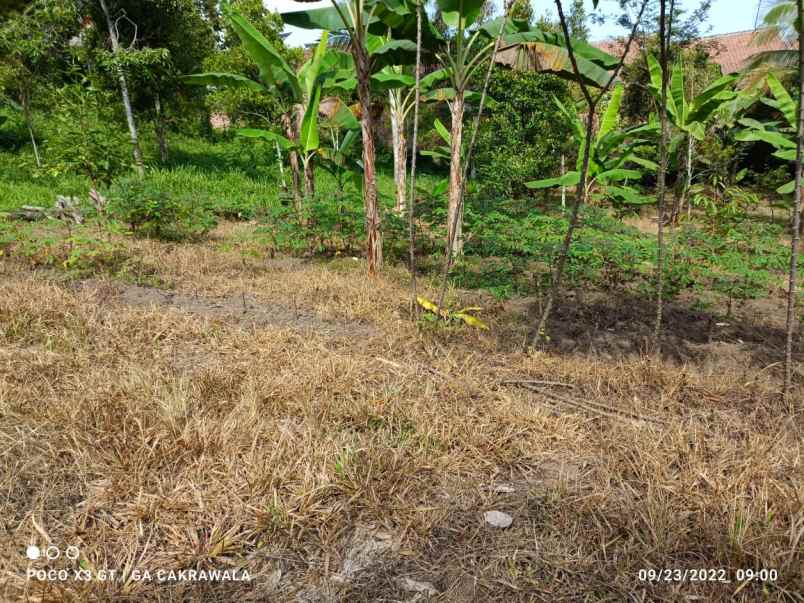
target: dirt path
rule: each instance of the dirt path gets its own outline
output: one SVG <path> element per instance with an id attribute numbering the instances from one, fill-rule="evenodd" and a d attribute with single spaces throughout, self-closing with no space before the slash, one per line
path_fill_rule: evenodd
<path id="1" fill-rule="evenodd" d="M 170 308 L 196 316 L 238 325 L 244 328 L 260 328 L 265 327 L 288 328 L 303 332 L 313 331 L 320 335 L 334 337 L 367 337 L 377 334 L 377 329 L 368 324 L 342 320 L 325 319 L 305 307 L 292 307 L 274 302 L 264 302 L 254 295 L 244 293 L 239 296 L 208 297 L 196 294 L 190 295 L 153 287 L 93 280 L 79 282 L 79 289 L 105 290 L 110 301 L 132 307 L 157 308 Z"/>

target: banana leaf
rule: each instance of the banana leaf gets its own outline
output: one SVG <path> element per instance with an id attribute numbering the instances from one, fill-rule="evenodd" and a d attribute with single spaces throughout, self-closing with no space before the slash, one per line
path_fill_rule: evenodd
<path id="1" fill-rule="evenodd" d="M 777 102 L 777 107 L 786 119 L 790 128 L 796 129 L 797 123 L 797 103 L 794 101 L 781 82 L 771 73 L 767 79 L 768 85 Z"/>
<path id="2" fill-rule="evenodd" d="M 536 29 L 527 30 L 504 35 L 503 40 L 506 44 L 517 44 L 540 43 L 550 46 L 559 47 L 566 51 L 567 45 L 563 34 L 555 32 L 549 32 Z M 572 39 L 572 48 L 576 57 L 599 67 L 606 71 L 611 71 L 619 65 L 619 58 L 597 48 L 581 40 Z"/>
<path id="3" fill-rule="evenodd" d="M 693 99 L 691 105 L 687 119 L 687 123 L 698 122 L 702 123 L 708 120 L 710 116 L 724 104 L 736 98 L 738 94 L 731 89 L 736 81 L 736 76 L 725 76 L 720 78 L 711 84 Z"/>
<path id="4" fill-rule="evenodd" d="M 788 149 L 778 150 L 773 153 L 773 156 L 788 161 L 795 161 L 797 153 L 797 149 L 793 148 L 786 148 Z"/>
<path id="5" fill-rule="evenodd" d="M 642 173 L 636 170 L 628 169 L 618 168 L 609 170 L 600 173 L 595 177 L 598 181 L 604 184 L 611 182 L 617 182 L 630 179 L 639 179 L 642 177 Z"/>
<path id="6" fill-rule="evenodd" d="M 651 196 L 646 196 L 641 194 L 636 190 L 630 187 L 614 186 L 608 186 L 606 189 L 606 193 L 611 196 L 628 205 L 647 205 L 655 202 L 655 198 Z"/>
<path id="7" fill-rule="evenodd" d="M 249 138 L 257 138 L 266 140 L 277 143 L 285 151 L 297 149 L 298 145 L 294 142 L 280 135 L 270 131 L 261 129 L 238 129 L 236 132 L 237 135 Z"/>
<path id="8" fill-rule="evenodd" d="M 467 28 L 476 22 L 481 15 L 485 0 L 436 0 L 436 4 L 441 12 L 444 23 L 451 28 L 457 28 L 461 19 L 464 21 L 464 28 Z"/>
<path id="9" fill-rule="evenodd" d="M 180 81 L 185 84 L 196 86 L 205 86 L 241 88 L 245 88 L 257 92 L 265 92 L 266 88 L 261 84 L 247 77 L 241 75 L 229 73 L 208 72 L 204 73 L 189 75 L 181 77 Z"/>
<path id="10" fill-rule="evenodd" d="M 573 81 L 577 79 L 567 49 L 563 45 L 550 43 L 545 41 L 546 34 L 542 32 L 530 31 L 503 36 L 507 45 L 519 45 L 520 56 L 517 60 L 520 66 L 523 62 L 537 71 L 548 72 Z M 601 88 L 605 86 L 611 78 L 611 73 L 604 67 L 578 53 L 576 59 L 582 81 L 592 86 Z"/>
<path id="11" fill-rule="evenodd" d="M 445 141 L 447 145 L 451 145 L 452 143 L 451 133 L 437 117 L 434 122 L 434 128 L 441 138 Z"/>
<path id="12" fill-rule="evenodd" d="M 576 171 L 568 171 L 563 176 L 527 182 L 525 184 L 526 187 L 530 189 L 539 189 L 552 188 L 558 186 L 575 186 L 579 184 L 580 180 L 580 173 Z"/>
<path id="13" fill-rule="evenodd" d="M 795 190 L 795 179 L 782 186 L 775 191 L 780 194 L 792 194 Z"/>
<path id="14" fill-rule="evenodd" d="M 779 132 L 764 130 L 742 130 L 735 135 L 735 139 L 739 141 L 761 141 L 766 142 L 778 149 L 790 148 L 795 149 L 796 143 L 789 139 Z"/>
<path id="15" fill-rule="evenodd" d="M 288 87 L 295 99 L 301 99 L 301 91 L 295 74 L 285 60 L 267 39 L 256 29 L 237 11 L 227 4 L 223 4 L 223 11 L 233 29 L 240 39 L 244 48 L 249 55 L 257 64 L 262 82 L 268 86 Z"/>
<path id="16" fill-rule="evenodd" d="M 596 143 L 598 143 L 615 128 L 619 119 L 619 112 L 624 88 L 621 84 L 617 84 L 613 91 L 605 112 L 600 122 L 598 133 L 596 139 Z"/>

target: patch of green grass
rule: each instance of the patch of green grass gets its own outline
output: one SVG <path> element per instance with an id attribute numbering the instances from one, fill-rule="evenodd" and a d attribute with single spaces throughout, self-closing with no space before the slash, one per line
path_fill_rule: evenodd
<path id="1" fill-rule="evenodd" d="M 171 160 L 164 166 L 149 160 L 148 183 L 168 195 L 195 199 L 223 218 L 260 221 L 247 241 L 232 242 L 266 250 L 326 257 L 361 254 L 364 237 L 363 201 L 352 183 L 342 184 L 319 165 L 316 170 L 316 197 L 305 201 L 306 217 L 297 216 L 291 197 L 283 188 L 272 145 L 223 135 L 215 140 L 174 136 L 170 138 Z M 494 204 L 485 199 L 479 207 L 471 194 L 467 198 L 465 256 L 452 268 L 453 283 L 460 287 L 487 290 L 500 299 L 542 291 L 548 285 L 551 267 L 567 230 L 567 216 L 557 207 L 534 209 L 534 199 L 498 199 Z M 692 224 L 676 230 L 669 255 L 664 289 L 669 296 L 688 290 L 699 296 L 714 292 L 733 300 L 765 296 L 788 264 L 789 252 L 780 241 L 781 229 L 746 220 L 714 233 Z M 627 287 L 647 293 L 653 288 L 656 239 L 620 221 L 605 209 L 585 206 L 566 267 L 565 279 L 568 284 L 613 288 Z M 0 151 L 0 212 L 27 204 L 51 207 L 57 194 L 79 196 L 85 203 L 91 182 L 79 175 L 51 178 L 31 168 L 30 150 L 23 145 L 16 153 Z M 417 181 L 418 267 L 427 275 L 441 272 L 446 214 L 446 195 L 438 185 L 444 175 L 421 173 Z M 378 191 L 382 208 L 385 254 L 389 261 L 404 261 L 407 256 L 407 217 L 393 213 L 395 185 L 390 164 L 378 164 Z M 146 133 L 143 144 L 154 146 Z M 285 170 L 285 181 L 289 184 L 291 175 Z"/>
<path id="2" fill-rule="evenodd" d="M 57 195 L 86 197 L 90 188 L 90 183 L 87 178 L 76 175 L 67 176 L 56 179 L 46 176 L 39 176 L 20 164 L 19 154 L 0 151 L 0 211 L 10 211 L 19 208 L 24 205 L 50 207 L 54 204 Z"/>

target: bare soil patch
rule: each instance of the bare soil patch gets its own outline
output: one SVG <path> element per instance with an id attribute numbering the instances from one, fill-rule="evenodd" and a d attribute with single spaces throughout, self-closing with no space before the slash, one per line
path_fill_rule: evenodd
<path id="1" fill-rule="evenodd" d="M 725 368 L 746 372 L 757 371 L 769 367 L 778 371 L 778 363 L 782 361 L 785 337 L 784 324 L 785 308 L 783 299 L 750 300 L 735 308 L 731 317 L 709 310 L 695 310 L 684 299 L 666 303 L 663 324 L 662 352 L 666 361 L 681 364 L 693 363 L 712 374 Z M 651 352 L 655 316 L 654 301 L 624 293 L 599 292 L 568 293 L 555 308 L 549 332 L 550 339 L 545 348 L 555 353 L 599 357 L 610 360 L 639 357 Z M 529 324 L 536 320 L 538 312 L 538 299 L 516 299 L 503 305 L 503 311 L 516 315 Z M 801 363 L 804 359 L 804 347 L 799 333 L 794 344 L 794 352 Z M 521 345 L 525 340 L 524 333 L 517 336 L 501 335 L 501 341 Z"/>
<path id="2" fill-rule="evenodd" d="M 208 297 L 196 294 L 192 295 L 184 294 L 169 290 L 128 284 L 116 284 L 112 286 L 116 294 L 111 301 L 133 307 L 173 309 L 196 316 L 233 323 L 245 328 L 257 328 L 266 327 L 289 328 L 304 332 L 312 331 L 324 336 L 349 337 L 367 337 L 376 334 L 377 330 L 367 324 L 362 323 L 323 319 L 305 307 L 289 307 L 276 302 L 264 302 L 255 296 L 244 292 L 239 296 L 233 295 L 217 297 Z M 78 285 L 83 288 L 100 287 L 109 287 L 94 281 L 84 281 Z"/>

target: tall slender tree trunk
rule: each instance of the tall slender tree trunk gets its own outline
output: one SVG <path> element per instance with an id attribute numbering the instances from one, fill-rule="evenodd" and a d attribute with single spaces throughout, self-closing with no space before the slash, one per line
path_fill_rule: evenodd
<path id="1" fill-rule="evenodd" d="M 586 121 L 585 137 L 586 142 L 583 149 L 582 164 L 575 199 L 572 207 L 569 225 L 553 271 L 551 288 L 544 306 L 541 317 L 536 330 L 531 339 L 532 345 L 536 345 L 546 333 L 547 322 L 560 289 L 561 281 L 568 256 L 574 233 L 578 225 L 581 207 L 586 200 L 587 184 L 591 150 L 591 141 L 594 133 L 595 107 L 591 106 L 587 114 Z"/>
<path id="2" fill-rule="evenodd" d="M 23 110 L 23 114 L 31 141 L 36 164 L 38 168 L 42 167 L 41 159 L 35 135 L 32 116 L 30 108 L 30 98 L 28 92 L 23 92 L 20 96 L 20 103 Z"/>
<path id="3" fill-rule="evenodd" d="M 596 109 L 600 101 L 610 88 L 623 66 L 649 0 L 643 0 L 639 11 L 625 45 L 618 65 L 614 70 L 604 88 L 593 98 L 586 84 L 581 80 L 579 84 L 587 105 L 585 140 L 578 186 L 568 228 L 554 268 L 551 287 L 538 324 L 530 339 L 531 345 L 537 345 L 545 335 L 546 327 L 554 302 L 560 290 L 561 281 L 575 230 L 579 220 L 580 209 L 587 196 L 587 180 L 590 162 L 591 144 L 594 127 Z M 580 79 L 581 73 L 574 53 L 568 24 L 561 0 L 555 0 L 556 7 L 573 72 Z"/>
<path id="4" fill-rule="evenodd" d="M 451 154 L 448 201 L 448 234 L 447 244 L 454 255 L 461 255 L 463 246 L 462 231 L 462 205 L 461 201 L 463 189 L 463 167 L 461 161 L 461 155 L 464 109 L 464 95 L 463 90 L 457 90 L 451 106 L 452 113 L 451 132 Z"/>
<path id="5" fill-rule="evenodd" d="M 303 209 L 303 201 L 301 189 L 301 174 L 298 155 L 295 151 L 291 151 L 287 154 L 291 172 L 292 190 L 296 212 L 301 216 Z M 292 141 L 297 141 L 296 133 L 290 113 L 284 113 L 281 118 L 286 138 Z"/>
<path id="6" fill-rule="evenodd" d="M 362 41 L 354 41 L 353 50 L 358 80 L 358 93 L 361 110 L 361 127 L 363 147 L 363 193 L 367 240 L 367 252 L 368 274 L 374 275 L 383 268 L 383 260 L 382 239 L 376 182 L 375 149 L 374 143 L 373 118 L 371 110 L 370 67 L 368 55 Z"/>
<path id="7" fill-rule="evenodd" d="M 791 256 L 788 291 L 785 360 L 784 398 L 789 399 L 792 391 L 793 371 L 793 345 L 794 335 L 798 325 L 796 314 L 797 271 L 801 222 L 802 198 L 802 153 L 804 153 L 804 29 L 802 25 L 804 17 L 804 0 L 797 0 L 797 7 L 799 34 L 799 93 L 797 147 L 795 168 L 796 172 L 795 176 L 796 180 L 794 202 L 795 206 L 793 214 Z"/>
<path id="8" fill-rule="evenodd" d="M 406 182 L 407 178 L 407 143 L 404 125 L 404 116 L 399 105 L 399 100 L 394 97 L 395 91 L 389 91 L 390 116 L 392 131 L 392 137 L 394 164 L 394 171 L 396 190 L 396 197 L 395 210 L 400 214 L 404 213 L 406 202 L 407 186 Z"/>
<path id="9" fill-rule="evenodd" d="M 279 143 L 275 142 L 276 155 L 277 159 L 277 163 L 280 175 L 280 185 L 283 191 L 283 192 L 287 193 L 288 189 L 285 177 L 285 172 L 283 159 L 281 149 Z"/>
<path id="10" fill-rule="evenodd" d="M 414 319 L 417 314 L 417 290 L 415 244 L 415 208 L 416 168 L 417 153 L 421 81 L 422 15 L 422 5 L 425 0 L 418 0 L 417 5 L 417 40 L 415 70 L 415 90 L 414 119 L 412 135 L 410 193 L 408 205 L 408 223 L 409 237 L 408 246 L 409 264 L 411 275 L 411 315 Z"/>
<path id="11" fill-rule="evenodd" d="M 664 222 L 666 183 L 666 177 L 668 162 L 667 144 L 668 140 L 667 95 L 668 77 L 667 50 L 669 35 L 666 25 L 666 0 L 660 0 L 660 15 L 659 19 L 660 41 L 661 91 L 661 97 L 659 111 L 660 126 L 659 159 L 659 170 L 657 176 L 658 215 L 656 282 L 656 312 L 654 330 L 654 344 L 657 352 L 661 352 L 661 333 L 663 313 L 664 238 Z"/>
<path id="12" fill-rule="evenodd" d="M 155 127 L 159 150 L 161 163 L 166 163 L 169 158 L 169 152 L 166 135 L 166 126 L 161 104 L 161 99 L 159 93 L 157 92 L 154 99 L 156 120 Z"/>
<path id="13" fill-rule="evenodd" d="M 130 99 L 128 87 L 123 69 L 119 66 L 118 71 L 118 78 L 132 146 L 135 165 L 137 171 L 140 177 L 144 176 L 144 167 L 142 155 L 139 143 L 138 134 L 133 111 Z M 115 27 L 105 0 L 99 0 L 101 8 L 107 21 L 107 25 L 113 52 L 116 56 L 120 52 L 120 48 Z"/>
<path id="14" fill-rule="evenodd" d="M 401 125 L 398 138 L 398 153 L 400 157 L 399 165 L 397 168 L 396 178 L 397 182 L 397 211 L 401 214 L 405 211 L 406 201 L 405 197 L 407 188 L 407 140 L 406 133 L 404 129 L 404 123 L 400 122 Z"/>

